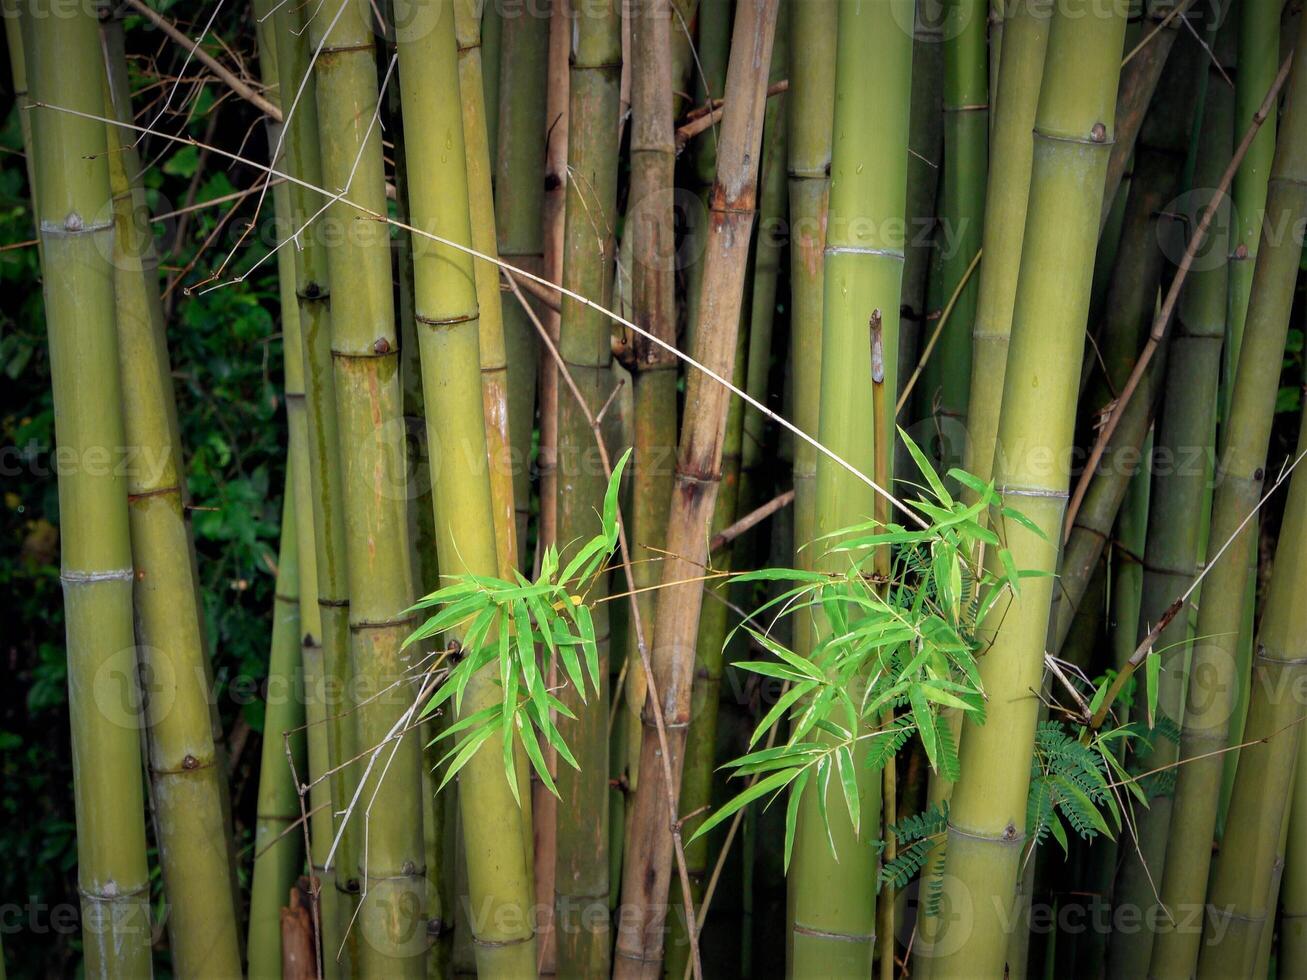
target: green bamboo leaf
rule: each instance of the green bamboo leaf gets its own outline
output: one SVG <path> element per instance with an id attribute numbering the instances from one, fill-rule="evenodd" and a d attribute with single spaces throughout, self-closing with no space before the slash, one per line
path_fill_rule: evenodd
<path id="1" fill-rule="evenodd" d="M 912 710 L 912 715 L 922 741 L 922 744 L 932 768 L 938 770 L 938 751 L 937 734 L 934 727 L 928 702 L 919 686 L 913 686 L 907 691 Z"/>
<path id="2" fill-rule="evenodd" d="M 532 766 L 544 787 L 557 798 L 561 798 L 544 759 L 533 725 L 529 721 L 524 721 L 521 714 L 514 719 L 525 751 Z"/>
<path id="3" fill-rule="evenodd" d="M 751 785 L 726 803 L 702 823 L 686 843 L 690 843 L 703 836 L 742 808 L 760 797 L 779 790 L 788 785 L 804 770 L 799 767 L 779 771 L 761 779 Z"/>
<path id="4" fill-rule="evenodd" d="M 497 732 L 498 725 L 489 724 L 470 733 L 454 751 L 456 753 L 437 789 L 437 793 L 449 783 L 474 755 L 479 747 Z"/>
<path id="5" fill-rule="evenodd" d="M 618 461 L 609 480 L 604 499 L 602 520 L 608 551 L 612 550 L 618 542 L 618 531 L 617 524 L 618 504 L 622 475 L 626 465 L 634 449 L 628 448 Z"/>
<path id="6" fill-rule="evenodd" d="M 949 505 L 953 504 L 953 499 L 924 454 L 902 427 L 897 427 L 901 438 L 921 473 L 938 499 Z"/>
<path id="7" fill-rule="evenodd" d="M 795 780 L 789 791 L 789 798 L 786 809 L 783 866 L 783 874 L 787 874 L 792 855 L 798 813 L 803 793 L 810 776 L 810 770 L 805 769 Z"/>
<path id="8" fill-rule="evenodd" d="M 847 743 L 837 747 L 835 758 L 845 800 L 855 836 L 860 836 L 860 803 L 854 762 L 851 748 Z"/>
<path id="9" fill-rule="evenodd" d="M 601 692 L 600 668 L 598 652 L 593 621 L 589 608 L 583 603 L 576 603 L 573 612 L 576 618 L 585 657 L 586 666 L 592 682 L 596 696 Z"/>

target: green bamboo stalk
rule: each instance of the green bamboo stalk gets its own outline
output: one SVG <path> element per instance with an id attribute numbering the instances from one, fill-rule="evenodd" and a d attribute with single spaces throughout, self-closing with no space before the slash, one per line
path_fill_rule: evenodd
<path id="1" fill-rule="evenodd" d="M 5 0 L 2 6 L 7 49 L 10 62 L 10 74 L 13 85 L 14 102 L 17 107 L 25 157 L 25 168 L 28 179 L 29 194 L 35 200 L 37 188 L 32 136 L 32 124 L 31 101 L 28 90 L 26 60 L 23 45 L 21 12 L 18 0 Z"/>
<path id="2" fill-rule="evenodd" d="M 1021 256 L 1034 145 L 1029 134 L 1034 125 L 1048 36 L 1051 5 L 1009 0 L 1010 8 L 1003 27 L 1003 58 L 999 66 L 992 133 L 983 240 L 984 256 L 981 261 L 972 341 L 970 399 L 966 412 L 968 436 L 963 468 L 985 481 L 991 476 Z"/>
<path id="3" fill-rule="evenodd" d="M 988 176 L 982 257 L 974 326 L 964 468 L 986 481 L 991 476 L 1017 284 L 1034 146 L 1029 134 L 1034 125 L 1049 30 L 1051 5 L 1013 1 L 1004 22 L 1005 56 L 999 67 L 991 138 L 992 158 Z M 916 972 L 928 979 L 933 961 L 933 941 L 939 922 L 932 917 L 922 919 L 918 928 L 925 942 L 916 947 Z M 936 773 L 929 774 L 929 801 L 938 804 L 950 799 L 953 786 Z M 933 874 L 941 870 L 946 848 L 938 847 L 928 866 Z M 961 717 L 953 719 L 955 738 L 960 736 Z"/>
<path id="4" fill-rule="evenodd" d="M 225 801 L 225 773 L 211 715 L 211 671 L 205 646 L 192 544 L 186 513 L 185 473 L 153 243 L 139 162 L 129 130 L 108 126 L 109 182 L 114 198 L 114 281 L 124 421 L 128 443 L 138 451 L 126 474 L 135 579 L 134 603 L 143 677 L 169 695 L 147 698 L 145 717 L 156 834 L 168 903 L 170 948 L 178 970 L 189 975 L 233 975 L 241 969 L 237 903 Z M 110 19 L 101 27 L 107 68 L 105 111 L 120 122 L 133 119 L 121 22 Z"/>
<path id="5" fill-rule="evenodd" d="M 303 866 L 305 835 L 295 824 L 301 813 L 297 781 L 310 779 L 305 750 L 320 772 L 327 768 L 326 731 L 322 724 L 303 730 L 307 714 L 321 720 L 320 704 L 309 710 L 304 695 L 321 683 L 322 663 L 308 455 L 302 343 L 294 248 L 282 248 L 277 255 L 282 320 L 284 376 L 288 434 L 287 465 L 262 750 L 259 773 L 258 817 L 246 952 L 250 978 L 280 978 L 282 969 L 281 910 Z M 275 28 L 270 2 L 256 0 L 254 8 L 261 76 L 268 97 L 280 107 L 282 94 L 277 67 Z M 325 854 L 330 842 L 332 824 L 329 807 L 310 817 L 309 850 Z M 274 213 L 280 231 L 293 220 L 290 186 L 282 182 L 273 188 Z M 271 153 L 285 141 L 281 124 L 270 119 L 266 127 Z M 329 787 L 323 782 L 310 789 L 309 807 L 329 799 Z M 277 169 L 285 165 L 284 157 L 269 161 Z M 335 976 L 334 959 L 325 972 Z"/>
<path id="6" fill-rule="evenodd" d="M 151 970 L 149 884 L 144 825 L 136 659 L 132 613 L 133 574 L 125 476 L 112 462 L 127 444 L 123 419 L 112 261 L 115 235 L 106 153 L 106 127 L 97 120 L 106 105 L 95 15 L 85 6 L 60 17 L 22 18 L 32 100 L 87 115 L 43 109 L 33 115 L 33 169 L 40 175 L 35 204 L 43 258 L 43 282 L 58 448 L 77 464 L 60 468 L 58 483 L 75 804 L 85 973 L 92 976 L 148 976 Z M 86 70 L 68 71 L 74 62 Z"/>
<path id="7" fill-rule="evenodd" d="M 912 23 L 912 4 L 898 0 L 870 5 L 844 0 L 839 5 L 833 151 L 825 265 L 819 441 L 865 474 L 894 444 L 892 411 L 878 430 L 873 421 L 873 385 L 878 382 L 886 392 L 896 392 L 897 343 L 904 251 L 902 216 L 906 205 L 906 176 L 913 39 L 899 26 Z M 875 940 L 876 912 L 874 843 L 880 832 L 881 775 L 875 771 L 859 773 L 862 834 L 855 833 L 848 814 L 832 806 L 830 828 L 835 847 L 833 855 L 814 791 L 801 801 L 794 845 L 788 900 L 792 911 L 788 971 L 794 977 L 865 975 L 870 968 Z M 816 463 L 815 536 L 819 538 L 869 518 L 877 508 L 872 490 L 824 455 Z M 876 377 L 872 335 L 878 318 L 884 340 L 880 378 Z M 818 567 L 838 566 L 840 559 L 815 555 Z M 884 161 L 879 167 L 865 165 L 873 157 Z"/>
<path id="8" fill-rule="evenodd" d="M 443 575 L 494 574 L 499 564 L 483 405 L 476 279 L 472 259 L 467 254 L 420 237 L 414 249 L 415 316 L 420 347 L 428 441 L 441 450 L 431 458 L 437 545 Z M 529 854 L 521 842 L 530 840 L 530 813 L 515 803 L 497 746 L 482 748 L 460 772 L 458 797 L 468 885 L 468 914 L 479 975 L 491 977 L 534 976 L 536 945 L 530 915 L 532 891 Z M 413 226 L 466 246 L 472 242 L 467 163 L 461 109 L 449 100 L 428 98 L 430 92 L 458 90 L 460 69 L 455 38 L 455 0 L 401 2 L 413 15 L 414 30 L 400 37 L 398 47 L 407 157 L 440 163 L 441 180 L 413 182 L 409 202 Z M 492 669 L 475 677 L 464 692 L 463 711 L 466 716 L 503 699 Z"/>
<path id="9" fill-rule="evenodd" d="M 296 783 L 292 780 L 283 735 L 303 725 L 303 706 L 299 672 L 300 634 L 298 551 L 293 482 L 288 478 L 284 497 L 273 611 L 268 674 L 268 690 L 261 755 L 247 947 L 248 975 L 253 978 L 280 978 L 282 962 L 280 911 L 302 867 L 304 837 L 295 826 L 300 814 Z M 303 771 L 304 735 L 300 731 L 291 738 L 297 773 Z"/>
<path id="10" fill-rule="evenodd" d="M 645 701 L 639 782 L 631 805 L 626 844 L 614 976 L 625 979 L 661 977 L 664 923 L 674 847 L 680 831 L 673 824 L 691 706 L 694 641 L 701 613 L 702 587 L 698 577 L 709 556 L 705 534 L 719 489 L 729 392 L 702 372 L 693 372 L 687 382 L 686 409 L 680 437 L 660 590 L 658 594 L 650 660 L 659 697 Z M 753 222 L 769 66 L 778 0 L 761 0 L 737 7 L 725 91 L 727 106 L 719 133 L 717 178 L 710 197 L 711 214 L 704 258 L 704 286 L 693 353 L 696 360 L 720 377 L 729 372 L 737 340 L 746 282 L 747 242 Z"/>
<path id="11" fill-rule="evenodd" d="M 1204 582 L 1192 658 L 1180 752 L 1189 762 L 1178 771 L 1175 811 L 1183 820 L 1175 826 L 1189 846 L 1187 867 L 1168 866 L 1164 881 L 1166 904 L 1192 909 L 1202 905 L 1211 848 L 1194 844 L 1212 840 L 1223 765 L 1220 755 L 1207 755 L 1225 747 L 1232 706 L 1237 639 L 1247 597 L 1245 586 L 1248 563 L 1256 545 L 1250 526 L 1240 527 L 1260 499 L 1277 387 L 1297 267 L 1298 246 L 1275 234 L 1274 228 L 1290 226 L 1307 214 L 1307 193 L 1299 182 L 1307 170 L 1307 74 L 1296 63 L 1288 83 L 1287 107 L 1271 173 L 1264 236 L 1259 246 L 1254 282 L 1256 301 L 1249 306 L 1216 480 L 1208 550 L 1209 571 Z M 1177 930 L 1165 947 L 1179 972 L 1207 959 L 1194 932 Z M 1240 761 L 1226 834 L 1242 834 L 1239 794 L 1245 759 Z M 1252 705 L 1245 737 L 1254 736 Z M 1269 669 L 1263 661 L 1254 665 L 1259 677 Z M 1268 610 L 1263 622 L 1263 634 L 1272 620 Z M 1249 761 L 1264 753 L 1249 752 Z M 1227 962 L 1220 955 L 1210 962 Z"/>
<path id="12" fill-rule="evenodd" d="M 633 10 L 632 37 L 631 202 L 627 218 L 632 255 L 631 274 L 632 320 L 666 343 L 675 343 L 677 325 L 674 205 L 675 147 L 674 143 L 672 38 L 678 26 L 667 0 L 644 0 Z M 640 713 L 645 701 L 647 682 L 638 648 L 641 638 L 648 648 L 655 614 L 653 588 L 659 580 L 659 561 L 665 541 L 672 486 L 671 462 L 675 453 L 677 413 L 677 361 L 672 354 L 638 334 L 630 339 L 635 428 L 631 494 L 632 577 L 638 596 L 643 637 L 628 625 L 626 649 L 627 670 L 624 689 L 625 771 L 628 793 L 638 785 L 641 729 Z"/>
<path id="13" fill-rule="evenodd" d="M 482 90 L 485 110 L 488 156 L 492 166 L 498 157 L 499 118 L 501 105 L 501 92 L 505 90 L 501 78 L 505 62 L 503 51 L 506 24 L 500 0 L 481 0 L 484 8 L 481 14 L 481 33 L 483 84 Z M 509 20 L 542 20 L 532 11 L 514 7 L 510 12 Z"/>
<path id="14" fill-rule="evenodd" d="M 794 423 L 804 432 L 816 438 L 820 401 L 825 245 L 830 174 L 837 29 L 837 0 L 805 0 L 792 4 L 788 105 L 788 175 L 790 223 L 791 369 Z M 794 561 L 797 567 L 810 569 L 815 549 L 802 547 L 815 538 L 815 482 L 817 451 L 805 441 L 796 440 L 793 448 L 794 520 Z M 813 647 L 812 617 L 797 616 L 794 626 L 794 649 L 803 656 Z"/>
<path id="15" fill-rule="evenodd" d="M 1307 779 L 1302 770 L 1307 764 L 1307 754 L 1299 750 L 1289 817 L 1287 824 L 1287 844 L 1280 896 L 1281 903 L 1278 968 L 1280 976 L 1297 977 L 1307 973 L 1307 852 L 1307 835 L 1304 831 L 1304 821 L 1307 817 Z"/>
<path id="16" fill-rule="evenodd" d="M 1053 572 L 1067 488 L 1084 319 L 1087 311 L 1104 175 L 1111 144 L 1126 7 L 1065 2 L 1054 8 L 1036 122 L 1030 192 L 993 476 L 1008 505 L 1020 509 L 1043 533 L 1036 534 L 1007 519 L 1000 530 L 1018 568 Z M 989 700 L 986 725 L 965 724 L 961 744 L 961 778 L 953 793 L 945 862 L 946 900 L 968 901 L 972 916 L 940 923 L 933 977 L 1001 976 L 1008 942 L 1006 926 L 1023 848 L 1030 757 L 1040 701 L 1030 693 L 1039 689 L 1053 580 L 1042 576 L 1024 581 L 1019 595 L 998 603 L 983 625 L 993 637 L 980 669 Z"/>
<path id="17" fill-rule="evenodd" d="M 565 214 L 563 286 L 606 306 L 610 295 L 615 233 L 618 156 L 617 128 L 621 53 L 621 9 L 615 1 L 574 6 L 569 118 L 588 121 L 569 132 L 567 197 Z M 559 719 L 559 728 L 581 767 L 559 766 L 555 889 L 558 975 L 589 977 L 606 974 L 610 957 L 608 831 L 607 811 L 597 802 L 606 798 L 608 774 L 607 687 L 584 704 L 580 692 L 568 684 L 559 693 L 577 720 Z M 588 406 L 582 406 L 568 393 L 559 393 L 558 408 L 557 541 L 564 552 L 597 534 L 606 478 L 596 459 L 595 435 L 586 416 L 600 413 L 612 390 L 610 326 L 606 318 L 592 308 L 565 298 L 562 307 L 559 350 Z M 608 676 L 608 606 L 602 603 L 594 609 L 602 676 Z M 608 586 L 601 576 L 590 596 L 601 600 Z"/>
<path id="18" fill-rule="evenodd" d="M 1307 537 L 1307 473 L 1300 468 L 1291 479 L 1281 535 L 1260 629 L 1245 738 L 1266 740 L 1243 751 L 1236 777 L 1226 834 L 1212 872 L 1208 910 L 1198 961 L 1197 977 L 1253 976 L 1260 946 L 1274 925 L 1277 860 L 1301 735 L 1301 699 L 1294 693 L 1307 667 L 1307 605 L 1301 601 L 1307 577 L 1307 554 L 1301 544 Z M 1272 172 L 1267 212 L 1273 214 L 1287 173 L 1301 173 L 1287 157 L 1304 158 L 1303 151 L 1287 146 L 1284 136 L 1294 136 L 1307 86 L 1292 83 L 1283 131 Z M 1260 303 L 1263 261 L 1260 256 L 1253 287 L 1257 302 L 1250 306 L 1244 341 L 1244 354 L 1252 354 Z M 1302 426 L 1296 457 L 1307 452 L 1307 425 Z M 1260 252 L 1279 251 L 1264 238 Z M 1244 374 L 1241 361 L 1235 396 Z"/>
<path id="19" fill-rule="evenodd" d="M 526 11 L 503 19 L 502 51 L 499 63 L 500 93 L 496 166 L 495 211 L 498 255 L 512 264 L 539 275 L 543 268 L 543 234 L 542 209 L 545 183 L 539 177 L 545 163 L 548 19 Z M 509 423 L 519 565 L 524 567 L 529 557 L 526 546 L 531 494 L 530 459 L 535 413 L 538 342 L 530 317 L 520 304 L 509 299 L 503 306 L 504 337 L 507 351 Z"/>
<path id="20" fill-rule="evenodd" d="M 382 753 L 351 800 L 332 801 L 339 809 L 354 804 L 344 818 L 358 821 L 357 873 L 360 883 L 358 969 L 361 976 L 424 976 L 427 924 L 423 915 L 426 893 L 421 806 L 418 797 L 420 748 L 414 735 L 392 736 L 413 703 L 409 676 L 415 651 L 401 647 L 415 620 L 409 609 L 415 597 L 409 555 L 403 420 L 387 226 L 337 200 L 329 206 L 325 218 L 342 232 L 325 249 L 332 284 L 331 349 L 336 399 L 349 598 L 349 652 L 358 701 L 353 718 L 359 751 Z M 343 0 L 339 18 L 314 17 L 310 22 L 311 42 L 321 49 L 315 64 L 323 187 L 350 189 L 350 199 L 375 214 L 386 210 L 380 128 L 373 123 L 380 108 L 369 4 L 363 0 Z"/>
<path id="21" fill-rule="evenodd" d="M 1091 413 L 1108 404 L 1123 387 L 1148 336 L 1156 308 L 1158 290 L 1167 256 L 1159 245 L 1165 217 L 1180 186 L 1202 64 L 1210 57 L 1198 40 L 1186 34 L 1168 60 L 1157 89 L 1161 91 L 1145 119 L 1136 143 L 1133 169 L 1122 232 L 1104 308 L 1104 324 L 1097 347 L 1104 370 L 1088 385 L 1086 397 Z M 1152 418 L 1163 375 L 1162 366 L 1155 360 L 1111 439 L 1066 538 L 1059 581 L 1054 649 L 1060 648 L 1098 557 L 1109 537 Z M 1143 618 L 1153 623 L 1173 597 L 1158 596 L 1161 607 L 1146 605 Z M 1164 840 L 1167 813 L 1159 823 Z"/>
<path id="22" fill-rule="evenodd" d="M 1173 599 L 1190 587 L 1203 551 L 1204 511 L 1209 511 L 1209 464 L 1214 442 L 1222 347 L 1226 329 L 1230 233 L 1228 196 L 1222 197 L 1203 261 L 1190 275 L 1181 304 L 1169 359 L 1158 442 L 1171 456 L 1170 472 L 1158 470 L 1153 489 L 1154 509 L 1147 562 L 1145 615 L 1155 623 Z M 1210 850 L 1212 827 L 1210 807 L 1205 815 L 1191 806 L 1176 790 L 1153 802 L 1160 812 L 1144 825 L 1151 833 L 1165 838 L 1150 851 L 1150 866 L 1163 905 L 1179 923 L 1192 918 L 1179 906 L 1196 894 L 1200 902 L 1206 886 L 1207 864 L 1195 867 L 1194 853 Z M 1195 176 L 1199 207 L 1206 208 L 1232 152 L 1234 98 L 1214 67 L 1208 85 L 1200 155 Z M 1191 975 L 1196 946 L 1164 922 L 1153 942 L 1150 974 L 1161 978 Z M 1192 618 L 1182 614 L 1159 636 L 1158 647 L 1178 644 L 1163 654 L 1166 675 L 1185 676 L 1183 665 L 1190 655 Z M 1235 35 L 1228 25 L 1217 39 L 1217 57 L 1227 58 Z M 1198 775 L 1219 780 L 1222 767 L 1219 760 Z M 1174 747 L 1157 754 L 1156 766 L 1175 760 Z M 1167 696 L 1183 695 L 1183 685 L 1167 681 Z M 1177 714 L 1183 714 L 1183 701 L 1177 700 L 1163 710 Z M 1156 828 L 1164 809 L 1170 817 L 1167 827 Z M 1155 765 L 1140 759 L 1139 765 L 1147 769 Z M 1156 869 L 1164 868 L 1159 882 Z"/>
<path id="23" fill-rule="evenodd" d="M 936 241 L 938 282 L 930 289 L 942 306 L 955 292 L 982 243 L 989 146 L 988 66 L 987 53 L 988 0 L 944 0 L 943 168 Z M 923 373 L 920 399 L 941 430 L 958 422 L 965 428 L 972 368 L 972 333 L 977 309 L 978 277 L 973 275 L 962 289 Z M 942 440 L 939 448 L 950 466 L 960 461 L 964 439 L 952 444 Z"/>
<path id="24" fill-rule="evenodd" d="M 1228 420 L 1234 380 L 1239 359 L 1263 221 L 1267 211 L 1268 182 L 1276 149 L 1277 116 L 1272 112 L 1257 132 L 1234 178 L 1231 189 L 1235 227 L 1231 238 L 1228 338 L 1226 343 L 1223 369 L 1224 385 L 1221 414 L 1222 423 Z M 1272 0 L 1241 0 L 1238 11 L 1239 22 L 1235 103 L 1236 126 L 1243 126 L 1257 111 L 1276 75 L 1280 59 L 1280 6 Z"/>
<path id="25" fill-rule="evenodd" d="M 500 576 L 511 580 L 518 564 L 510 424 L 508 359 L 498 267 L 489 261 L 478 261 L 475 265 L 479 319 L 483 385 L 491 482 L 495 503 L 495 527 Z M 496 220 L 492 186 L 493 162 L 490 146 L 482 61 L 482 0 L 457 0 L 454 10 L 459 62 L 459 93 L 462 107 L 468 189 L 471 204 L 472 248 L 497 258 Z"/>
<path id="26" fill-rule="evenodd" d="M 356 960 L 357 931 L 351 929 L 360 890 L 356 874 L 356 826 L 346 826 L 335 866 L 325 865 L 339 822 L 336 814 L 351 797 L 359 768 L 346 762 L 354 757 L 357 743 L 350 707 L 349 596 L 335 386 L 331 350 L 330 286 L 325 244 L 321 233 L 304 233 L 293 252 L 302 357 L 307 474 L 297 475 L 296 491 L 304 505 L 296 510 L 301 554 L 314 554 L 312 578 L 306 562 L 301 569 L 301 600 L 301 610 L 306 691 L 306 721 L 309 726 L 309 775 L 316 782 L 309 801 L 315 806 L 328 803 L 311 822 L 311 869 L 318 886 L 322 956 L 326 976 L 349 975 Z M 283 131 L 285 171 L 310 186 L 292 183 L 288 187 L 290 224 L 278 238 L 294 233 L 319 212 L 322 198 L 310 188 L 324 186 L 319 141 L 316 76 L 311 70 L 309 37 L 303 8 L 288 3 L 276 7 L 273 19 L 278 71 L 298 83 L 294 93 L 284 97 L 289 112 Z M 300 438 L 293 423 L 291 437 Z"/>

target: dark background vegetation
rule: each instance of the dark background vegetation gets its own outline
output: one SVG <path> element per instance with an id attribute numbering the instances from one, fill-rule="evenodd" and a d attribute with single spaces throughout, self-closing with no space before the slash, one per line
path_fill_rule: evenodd
<path id="1" fill-rule="evenodd" d="M 10 977 L 71 976 L 81 959 L 76 883 L 76 853 L 59 559 L 58 500 L 52 465 L 54 430 L 41 284 L 20 127 L 7 56 L 3 55 L 0 147 L 0 483 L 4 501 L 0 512 L 0 856 L 0 925 Z M 269 628 L 286 446 L 275 261 L 265 262 L 245 283 L 205 293 L 184 290 L 206 279 L 231 249 L 254 212 L 255 196 L 203 207 L 155 225 L 169 307 L 168 341 L 187 462 L 208 645 L 218 683 L 216 693 L 232 767 L 231 784 L 244 887 L 252 837 Z M 262 162 L 268 159 L 263 127 L 255 111 L 192 65 L 183 70 L 184 52 L 138 16 L 125 23 L 138 123 L 151 123 L 171 95 L 171 104 L 155 125 L 164 132 L 186 135 Z M 140 147 L 153 214 L 162 214 L 208 202 L 257 185 L 260 174 L 192 147 L 147 137 Z M 246 3 L 227 5 L 215 24 L 219 38 L 243 59 L 246 73 L 256 80 L 253 21 Z M 192 36 L 198 36 L 213 6 L 184 0 L 160 7 Z M 227 274 L 243 272 L 268 250 L 256 240 L 239 248 Z M 160 885 L 155 867 L 156 909 Z"/>

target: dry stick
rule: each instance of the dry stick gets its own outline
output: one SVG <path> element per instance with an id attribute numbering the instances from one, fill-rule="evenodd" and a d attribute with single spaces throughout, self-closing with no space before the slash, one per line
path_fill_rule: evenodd
<path id="1" fill-rule="evenodd" d="M 1089 729 L 1094 732 L 1101 727 L 1114 701 L 1135 670 L 1143 663 L 1159 636 L 1185 606 L 1189 598 L 1228 548 L 1274 493 L 1307 455 L 1305 451 L 1295 458 L 1249 512 L 1203 568 L 1183 594 L 1168 607 L 1155 625 L 1142 640 L 1115 678 L 1098 710 L 1089 721 Z"/>
<path id="2" fill-rule="evenodd" d="M 1275 79 L 1245 132 L 1189 243 L 1151 330 L 1148 340 L 1119 395 L 1114 401 L 1111 413 L 1099 432 L 1087 462 L 1068 505 L 1064 523 L 1064 543 L 1069 536 L 1079 509 L 1107 446 L 1144 374 L 1168 328 L 1184 282 L 1218 208 L 1227 194 L 1232 181 L 1255 136 L 1274 106 L 1276 99 L 1288 76 L 1293 57 L 1292 52 L 1284 60 Z"/>
<path id="3" fill-rule="evenodd" d="M 496 265 L 513 276 L 513 280 L 528 279 L 601 313 L 615 323 L 644 337 L 741 399 L 750 407 L 844 469 L 896 508 L 917 526 L 924 529 L 929 525 L 923 518 L 873 479 L 793 423 L 735 385 L 721 374 L 681 351 L 674 345 L 658 338 L 630 320 L 580 294 L 555 284 L 544 278 L 466 245 L 413 226 L 361 205 L 347 197 L 282 172 L 271 166 L 216 147 L 204 147 L 213 153 L 270 175 L 281 178 L 351 207 L 364 216 Z M 147 127 L 119 121 L 103 116 L 40 102 L 32 102 L 28 108 L 49 109 L 156 136 L 170 142 L 199 147 L 204 145 L 194 138 L 161 132 Z M 255 269 L 274 254 L 276 250 L 296 238 L 302 228 L 273 248 L 248 270 L 223 282 L 215 283 L 200 292 L 206 293 L 215 289 L 244 282 Z"/>
<path id="4" fill-rule="evenodd" d="M 950 316 L 969 280 L 976 270 L 984 250 L 979 248 L 975 255 L 959 280 L 940 316 L 925 348 L 913 372 L 903 387 L 895 406 L 895 416 L 899 413 L 907 402 L 916 383 L 930 358 Z"/>
<path id="5" fill-rule="evenodd" d="M 699 110 L 703 113 L 695 116 L 675 130 L 676 153 L 678 157 L 691 139 L 695 136 L 715 126 L 721 119 L 724 113 L 725 100 L 715 99 L 712 103 L 712 108 L 708 110 Z M 782 80 L 769 86 L 766 93 L 768 98 L 789 91 L 789 80 Z"/>
<path id="6" fill-rule="evenodd" d="M 526 312 L 552 359 L 561 377 L 584 414 L 592 430 L 602 465 L 608 480 L 612 478 L 612 464 L 601 428 L 601 419 L 592 413 L 554 342 L 521 291 L 514 276 L 506 276 L 518 301 Z M 618 537 L 624 575 L 627 582 L 631 618 L 641 662 L 646 673 L 648 696 L 657 704 L 659 696 L 649 657 L 631 565 L 630 553 L 619 503 Z M 696 921 L 688 871 L 678 824 L 672 828 L 673 843 L 687 921 Z M 661 712 L 653 712 L 666 784 L 667 804 L 672 814 L 677 810 L 665 725 Z M 691 960 L 696 980 L 702 980 L 702 970 L 696 936 L 691 935 Z"/>
<path id="7" fill-rule="evenodd" d="M 793 502 L 796 492 L 792 489 L 779 495 L 745 515 L 712 537 L 709 546 L 710 552 L 716 552 L 735 539 Z"/>
<path id="8" fill-rule="evenodd" d="M 127 0 L 128 5 L 141 14 L 171 39 L 188 50 L 194 57 L 208 68 L 236 94 L 247 101 L 278 122 L 284 121 L 281 109 L 252 88 L 200 47 L 199 42 L 193 40 L 141 0 Z"/>

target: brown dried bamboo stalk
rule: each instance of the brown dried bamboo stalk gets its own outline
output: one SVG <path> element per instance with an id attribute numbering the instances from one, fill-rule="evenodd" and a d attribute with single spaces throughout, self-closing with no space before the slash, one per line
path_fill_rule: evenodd
<path id="1" fill-rule="evenodd" d="M 726 412 L 730 392 L 700 372 L 689 378 L 667 534 L 667 557 L 657 601 L 651 662 L 660 702 L 645 704 L 640 782 L 634 795 L 628 833 L 614 975 L 620 980 L 660 977 L 664 924 L 673 847 L 679 835 L 679 820 L 667 807 L 677 794 L 690 707 L 694 645 L 703 592 L 695 576 L 706 563 L 709 526 L 719 485 Z M 711 214 L 704 263 L 706 289 L 702 290 L 694 356 L 719 376 L 730 373 L 737 335 L 756 199 L 766 84 L 779 0 L 747 0 L 737 8 L 727 77 L 725 113 L 718 146 L 718 172 L 710 197 Z M 667 759 L 652 731 L 654 713 L 660 713 L 666 729 Z M 672 786 L 665 785 L 664 765 L 669 766 Z"/>

